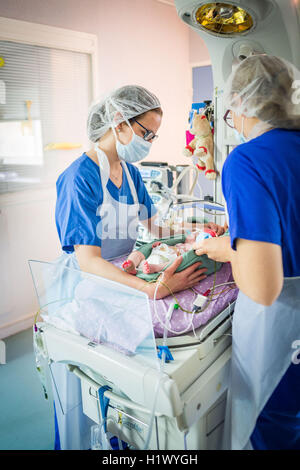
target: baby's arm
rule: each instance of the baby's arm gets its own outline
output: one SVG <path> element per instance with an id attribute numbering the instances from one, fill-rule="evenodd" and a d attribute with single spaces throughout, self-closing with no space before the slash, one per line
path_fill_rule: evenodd
<path id="1" fill-rule="evenodd" d="M 184 244 L 193 244 L 195 242 L 198 232 L 196 231 L 192 231 L 194 232 L 187 232 L 187 233 Z"/>

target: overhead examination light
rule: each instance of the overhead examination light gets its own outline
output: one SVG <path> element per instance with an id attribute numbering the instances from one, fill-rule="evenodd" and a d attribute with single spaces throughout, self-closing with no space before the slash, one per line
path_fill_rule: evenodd
<path id="1" fill-rule="evenodd" d="M 195 14 L 195 20 L 202 28 L 212 33 L 220 35 L 235 35 L 243 33 L 250 30 L 253 27 L 254 23 L 252 16 L 244 9 L 232 4 L 226 3 L 214 2 L 212 3 L 206 3 L 199 7 Z"/>

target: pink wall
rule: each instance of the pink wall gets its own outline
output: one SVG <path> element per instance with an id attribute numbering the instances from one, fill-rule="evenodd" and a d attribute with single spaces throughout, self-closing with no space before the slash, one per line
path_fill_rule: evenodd
<path id="1" fill-rule="evenodd" d="M 189 55 L 190 63 L 193 64 L 200 64 L 203 62 L 210 62 L 210 57 L 208 49 L 204 41 L 197 32 L 191 29 L 189 31 Z"/>
<path id="2" fill-rule="evenodd" d="M 152 0 L 4 0 L 0 4 L 0 16 L 95 34 L 98 36 L 99 50 L 100 89 L 103 93 L 111 88 L 131 83 L 143 85 L 157 94 L 161 100 L 164 111 L 164 120 L 159 132 L 160 136 L 147 159 L 167 161 L 172 164 L 189 163 L 182 155 L 182 148 L 184 144 L 188 113 L 192 97 L 192 90 L 190 60 L 190 35 L 188 27 L 178 18 L 175 8 Z M 56 196 L 54 187 L 50 188 L 11 194 L 7 204 L 0 196 L 0 228 L 1 238 L 0 256 L 6 268 L 0 272 L 0 337 L 6 337 L 32 325 L 33 314 L 38 307 L 27 263 L 27 259 L 53 260 L 61 253 L 53 218 Z M 199 51 L 197 42 L 192 42 L 193 50 Z"/>
<path id="3" fill-rule="evenodd" d="M 148 159 L 153 160 L 163 160 L 175 164 L 185 162 L 182 151 L 189 107 L 192 94 L 189 69 L 189 30 L 177 16 L 175 8 L 159 3 L 155 0 L 7 0 L 0 0 L 0 16 L 94 34 L 98 35 L 99 51 L 100 91 L 105 92 L 111 88 L 130 83 L 144 85 L 157 94 L 161 100 L 164 111 L 163 124 L 159 132 L 160 137 L 153 147 Z M 0 270 L 0 339 L 32 326 L 33 313 L 38 309 L 27 259 L 53 260 L 61 253 L 53 217 L 56 197 L 54 185 L 49 190 L 45 189 L 11 194 L 9 204 L 0 196 L 0 233 L 1 237 L 0 254 L 5 269 Z M 21 231 L 19 221 L 23 222 Z M 38 229 L 34 229 L 38 220 Z"/>
<path id="4" fill-rule="evenodd" d="M 159 132 L 160 137 L 147 159 L 167 161 L 172 164 L 187 163 L 182 151 L 189 107 L 192 95 L 189 61 L 190 57 L 189 48 L 189 29 L 178 17 L 175 8 L 152 0 L 52 0 L 11 0 L 0 3 L 0 16 L 60 27 L 98 35 L 100 92 L 105 92 L 112 88 L 131 83 L 143 85 L 157 94 L 161 101 L 164 112 L 163 123 Z"/>

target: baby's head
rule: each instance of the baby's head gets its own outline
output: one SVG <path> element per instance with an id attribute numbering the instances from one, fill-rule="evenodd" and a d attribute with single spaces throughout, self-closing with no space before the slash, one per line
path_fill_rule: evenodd
<path id="1" fill-rule="evenodd" d="M 186 243 L 192 243 L 200 241 L 205 239 L 208 238 L 216 237 L 216 233 L 213 231 L 207 228 L 202 229 L 204 230 L 198 230 L 191 232 L 187 231 L 186 234 L 185 244 Z"/>
<path id="2" fill-rule="evenodd" d="M 208 238 L 216 237 L 216 233 L 213 231 L 209 229 L 204 229 L 203 231 L 199 232 L 198 233 L 195 240 L 197 242 L 201 241 Z"/>

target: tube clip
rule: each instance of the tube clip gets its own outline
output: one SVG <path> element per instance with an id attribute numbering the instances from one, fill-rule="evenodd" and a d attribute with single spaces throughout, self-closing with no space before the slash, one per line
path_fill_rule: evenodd
<path id="1" fill-rule="evenodd" d="M 164 358 L 164 362 L 168 363 L 169 362 L 174 360 L 174 359 L 168 347 L 169 346 L 157 346 L 158 350 L 157 354 L 159 359 L 162 359 L 163 352 L 165 352 Z"/>

